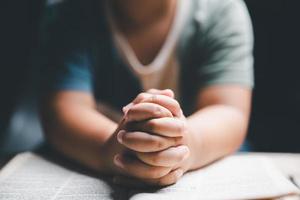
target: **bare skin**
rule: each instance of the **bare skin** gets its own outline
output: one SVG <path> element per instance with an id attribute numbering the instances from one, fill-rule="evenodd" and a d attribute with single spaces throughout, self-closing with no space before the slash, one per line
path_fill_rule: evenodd
<path id="1" fill-rule="evenodd" d="M 250 102 L 250 91 L 234 86 L 224 86 L 207 88 L 199 94 L 199 111 L 187 118 L 182 115 L 180 108 L 171 97 L 156 94 L 152 97 L 153 93 L 141 94 L 142 98 L 127 110 L 125 120 L 118 125 L 96 111 L 90 102 L 92 96 L 86 93 L 76 92 L 61 92 L 50 99 L 43 113 L 45 128 L 49 140 L 59 151 L 89 167 L 103 173 L 121 174 L 135 177 L 147 184 L 162 185 L 174 184 L 185 172 L 205 166 L 215 160 L 232 153 L 239 147 L 245 137 L 248 121 Z M 126 148 L 134 152 L 137 158 L 126 157 Z M 117 183 L 128 183 L 125 177 L 117 177 Z M 237 103 L 234 97 L 238 97 L 241 101 Z M 52 116 L 47 111 L 52 111 Z M 50 118 L 56 120 L 51 122 Z M 154 104 L 152 99 L 156 99 Z"/>
<path id="2" fill-rule="evenodd" d="M 60 152 L 90 168 L 102 173 L 121 174 L 126 176 L 116 176 L 116 183 L 135 184 L 133 178 L 127 180 L 127 176 L 135 177 L 137 181 L 152 185 L 169 185 L 174 183 L 187 171 L 200 168 L 237 150 L 245 137 L 248 124 L 251 100 L 251 90 L 240 86 L 227 85 L 225 86 L 213 86 L 205 88 L 198 92 L 196 109 L 194 114 L 188 117 L 184 116 L 179 104 L 174 98 L 173 92 L 169 90 L 151 90 L 139 95 L 127 106 L 123 110 L 124 119 L 118 123 L 112 121 L 96 110 L 96 103 L 91 93 L 71 91 L 63 91 L 49 94 L 42 103 L 41 114 L 46 135 L 50 143 Z M 137 56 L 142 63 L 149 63 L 155 57 L 167 35 L 173 19 L 177 0 L 168 0 L 160 1 L 146 0 L 142 1 L 138 0 L 114 0 L 112 6 L 115 11 L 118 24 L 123 24 L 120 28 L 124 33 Z"/>
<path id="3" fill-rule="evenodd" d="M 133 128 L 129 131 L 125 131 L 121 130 L 118 134 L 118 141 L 136 153 L 136 157 L 143 163 L 153 166 L 168 167 L 169 173 L 161 175 L 161 177 L 148 176 L 148 170 L 139 171 L 139 165 L 138 161 L 127 161 L 125 157 L 120 156 L 119 160 L 114 163 L 131 175 L 140 179 L 145 183 L 157 185 L 166 185 L 174 183 L 187 171 L 200 168 L 214 161 L 235 151 L 239 146 L 243 140 L 246 132 L 250 107 L 250 92 L 242 88 L 231 86 L 226 87 L 214 87 L 208 88 L 199 94 L 199 99 L 198 112 L 187 118 L 183 114 L 178 103 L 170 97 L 160 95 L 146 94 L 142 94 L 131 104 L 126 112 L 127 118 L 135 120 L 134 115 L 135 111 L 130 112 L 131 109 L 137 110 L 137 106 L 142 107 L 143 102 L 154 102 L 157 104 L 166 106 L 172 113 L 173 117 L 156 118 L 134 123 Z M 134 184 L 135 181 L 123 177 L 117 179 L 120 183 Z M 240 94 L 242 99 L 246 100 L 241 103 L 232 96 L 227 94 Z M 248 100 L 248 106 L 244 103 Z M 152 145 L 154 143 L 159 145 Z"/>
<path id="4" fill-rule="evenodd" d="M 133 0 L 113 0 L 111 4 L 112 9 L 114 14 L 114 18 L 119 29 L 124 35 L 141 63 L 145 64 L 149 64 L 155 57 L 158 53 L 164 43 L 167 36 L 172 25 L 175 14 L 177 4 L 177 0 L 167 0 L 159 1 L 147 0 L 143 1 Z"/>

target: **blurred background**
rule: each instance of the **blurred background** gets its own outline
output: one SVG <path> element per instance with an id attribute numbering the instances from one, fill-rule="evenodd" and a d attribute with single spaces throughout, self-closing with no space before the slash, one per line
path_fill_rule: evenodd
<path id="1" fill-rule="evenodd" d="M 253 21 L 255 40 L 255 69 L 256 83 L 253 100 L 253 110 L 249 129 L 248 140 L 253 151 L 276 152 L 300 152 L 300 79 L 299 75 L 300 69 L 300 11 L 300 0 L 245 0 Z M 11 147 L 14 147 L 14 153 L 35 148 L 41 144 L 43 140 L 41 128 L 36 110 L 37 74 L 37 67 L 34 55 L 37 54 L 39 25 L 45 5 L 45 0 L 4 0 L 0 8 L 0 46 L 1 50 L 0 65 L 0 156 L 12 153 Z"/>

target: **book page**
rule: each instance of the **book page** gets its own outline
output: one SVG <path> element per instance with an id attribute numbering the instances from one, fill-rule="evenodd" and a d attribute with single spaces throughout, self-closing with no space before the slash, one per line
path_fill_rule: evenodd
<path id="1" fill-rule="evenodd" d="M 102 179 L 89 176 L 68 169 L 53 163 L 41 157 L 31 153 L 25 153 L 17 156 L 0 172 L 0 200 L 16 200 L 20 199 L 25 200 L 77 200 L 122 199 L 125 195 L 126 191 L 111 185 Z"/>
<path id="2" fill-rule="evenodd" d="M 35 154 L 29 153 L 25 153 L 17 156 L 0 172 L 0 199 L 11 200 L 19 199 L 26 200 L 74 200 L 87 200 L 110 199 L 114 200 L 131 199 L 135 200 L 174 199 L 215 199 L 219 200 L 226 199 L 263 199 L 283 196 L 291 194 L 298 194 L 299 190 L 290 182 L 265 158 L 258 156 L 238 155 L 229 157 L 200 170 L 188 173 L 176 184 L 156 191 L 128 190 L 119 186 L 113 185 L 101 178 L 74 171 L 47 160 Z"/>
<path id="3" fill-rule="evenodd" d="M 218 200 L 223 199 L 266 199 L 284 196 L 294 194 L 299 194 L 299 190 L 276 169 L 268 159 L 258 156 L 237 155 L 229 157 L 200 170 L 186 174 L 177 184 L 157 191 L 155 193 L 142 191 L 136 191 L 131 194 L 133 200 L 144 200 L 161 199 L 165 200 L 188 199 L 214 199 Z"/>

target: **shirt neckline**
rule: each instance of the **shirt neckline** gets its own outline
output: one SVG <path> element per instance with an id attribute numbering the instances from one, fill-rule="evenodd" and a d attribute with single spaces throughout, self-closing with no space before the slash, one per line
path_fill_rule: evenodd
<path id="1" fill-rule="evenodd" d="M 164 43 L 158 53 L 155 57 L 152 62 L 146 65 L 142 64 L 138 59 L 135 53 L 129 43 L 124 36 L 119 30 L 115 23 L 114 19 L 108 6 L 106 8 L 110 28 L 112 32 L 113 38 L 122 57 L 132 69 L 135 73 L 140 74 L 144 74 L 144 75 L 153 73 L 161 70 L 168 61 L 169 57 L 173 53 L 180 35 L 183 27 L 185 23 L 186 18 L 188 18 L 188 11 L 190 0 L 178 0 L 178 4 L 177 4 L 174 18 L 170 29 L 166 39 Z"/>

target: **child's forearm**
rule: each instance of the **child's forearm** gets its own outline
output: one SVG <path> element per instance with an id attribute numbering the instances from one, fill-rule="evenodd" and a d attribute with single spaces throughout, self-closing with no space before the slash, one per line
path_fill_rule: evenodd
<path id="1" fill-rule="evenodd" d="M 106 170 L 108 163 L 107 159 L 104 158 L 108 152 L 105 145 L 112 136 L 117 127 L 116 123 L 110 120 L 103 115 L 96 111 L 96 109 L 81 103 L 68 101 L 54 102 L 46 104 L 47 109 L 42 111 L 43 123 L 46 135 L 48 140 L 53 146 L 56 149 L 65 155 L 90 168 L 100 171 Z"/>
<path id="2" fill-rule="evenodd" d="M 192 159 L 191 170 L 199 168 L 204 166 L 222 157 L 232 153 L 237 150 L 243 141 L 245 137 L 248 124 L 248 115 L 244 113 L 238 109 L 231 106 L 213 105 L 200 110 L 188 118 L 188 127 L 191 133 L 191 145 Z"/>

